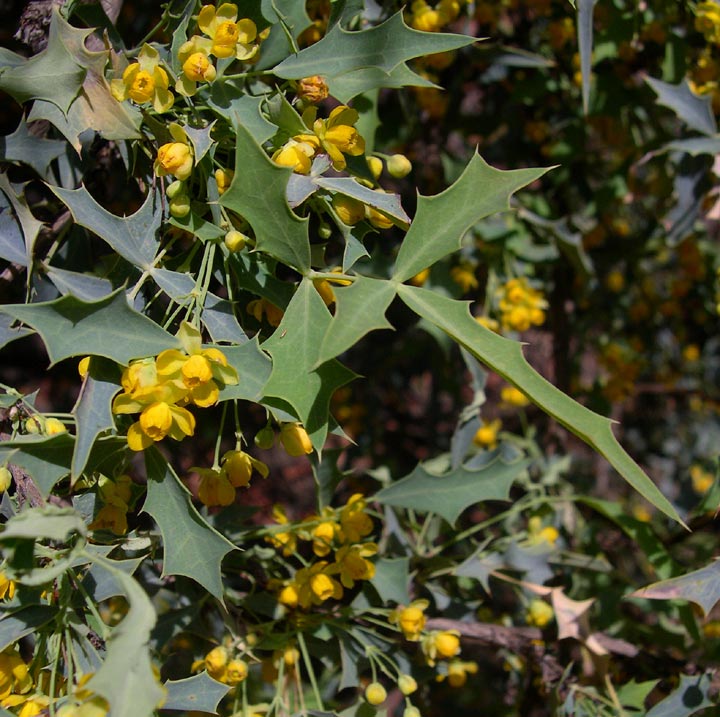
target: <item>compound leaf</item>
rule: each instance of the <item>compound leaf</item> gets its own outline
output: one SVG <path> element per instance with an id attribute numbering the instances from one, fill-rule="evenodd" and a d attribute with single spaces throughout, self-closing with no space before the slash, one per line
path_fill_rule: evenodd
<path id="1" fill-rule="evenodd" d="M 447 255 L 459 249 L 462 238 L 466 231 L 481 219 L 491 214 L 509 209 L 509 199 L 513 193 L 543 175 L 548 169 L 536 168 L 505 171 L 495 169 L 486 163 L 480 155 L 475 154 L 457 181 L 441 193 L 433 196 L 419 196 L 416 214 L 400 248 L 393 278 L 402 283 Z"/>
<path id="2" fill-rule="evenodd" d="M 34 328 L 42 336 L 52 365 L 68 357 L 91 355 L 103 356 L 126 366 L 131 359 L 156 355 L 165 349 L 179 347 L 178 340 L 158 326 L 155 322 L 130 308 L 123 291 L 119 290 L 95 302 L 82 301 L 70 295 L 48 302 L 26 305 L 8 305 L 0 307 L 0 311 Z"/>
<path id="3" fill-rule="evenodd" d="M 674 507 L 620 445 L 612 433 L 612 421 L 593 412 L 576 402 L 545 379 L 528 364 L 522 353 L 521 344 L 498 335 L 478 323 L 470 314 L 467 302 L 453 300 L 431 291 L 401 284 L 398 289 L 399 297 L 417 314 L 442 330 L 487 366 L 521 390 L 542 409 L 604 456 L 613 466 L 636 490 L 661 511 L 678 522 L 683 523 Z"/>

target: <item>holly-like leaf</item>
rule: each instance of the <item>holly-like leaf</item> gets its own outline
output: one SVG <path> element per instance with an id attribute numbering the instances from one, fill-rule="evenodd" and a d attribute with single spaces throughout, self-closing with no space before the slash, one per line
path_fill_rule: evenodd
<path id="1" fill-rule="evenodd" d="M 74 438 L 66 433 L 46 437 L 42 436 L 25 436 L 17 437 L 11 441 L 0 442 L 0 463 L 9 463 L 19 466 L 28 473 L 44 498 L 48 497 L 55 484 L 62 478 L 69 474 L 74 446 Z"/>
<path id="2" fill-rule="evenodd" d="M 208 151 L 213 143 L 210 135 L 215 123 L 214 121 L 205 127 L 198 129 L 186 124 L 183 128 L 193 147 L 194 160 L 197 165 Z"/>
<path id="3" fill-rule="evenodd" d="M 334 358 L 352 346 L 370 331 L 378 329 L 394 329 L 385 317 L 385 313 L 397 293 L 393 282 L 363 277 L 358 277 L 351 285 L 344 287 L 333 286 L 336 302 L 336 311 L 321 342 L 318 360 L 318 365 Z"/>
<path id="4" fill-rule="evenodd" d="M 86 70 L 78 64 L 62 40 L 58 25 L 65 22 L 55 8 L 52 14 L 47 47 L 40 53 L 22 63 L 15 62 L 5 66 L 0 65 L 0 89 L 6 92 L 20 103 L 40 99 L 53 102 L 62 112 L 66 112 L 77 95 L 85 77 Z"/>
<path id="5" fill-rule="evenodd" d="M 400 248 L 393 277 L 396 281 L 403 282 L 459 248 L 463 236 L 467 230 L 485 216 L 509 209 L 510 195 L 543 175 L 548 169 L 540 168 L 503 171 L 491 167 L 476 153 L 457 181 L 441 193 L 433 196 L 419 196 L 416 214 Z"/>
<path id="6" fill-rule="evenodd" d="M 513 482 L 527 467 L 529 461 L 521 460 L 509 464 L 497 459 L 478 469 L 472 470 L 462 467 L 443 475 L 434 475 L 420 463 L 409 475 L 381 490 L 373 498 L 383 504 L 437 514 L 453 525 L 463 510 L 473 504 L 487 500 L 508 500 L 510 488 Z"/>
<path id="7" fill-rule="evenodd" d="M 665 514 L 683 524 L 674 507 L 620 445 L 612 433 L 612 421 L 593 412 L 576 402 L 545 379 L 528 364 L 523 355 L 520 343 L 500 336 L 480 325 L 470 314 L 467 302 L 457 301 L 428 290 L 400 284 L 398 291 L 400 298 L 420 316 L 441 329 L 483 363 L 522 391 L 537 405 L 603 455 L 624 478 L 643 496 Z"/>
<path id="8" fill-rule="evenodd" d="M 705 615 L 709 614 L 712 609 L 720 599 L 720 560 L 715 560 L 710 565 L 682 576 L 656 582 L 632 593 L 631 597 L 662 600 L 679 599 L 690 601 L 701 607 Z"/>
<path id="9" fill-rule="evenodd" d="M 85 536 L 87 532 L 87 527 L 80 514 L 73 508 L 67 508 L 49 504 L 42 507 L 34 507 L 22 511 L 9 520 L 0 534 L 0 541 L 6 541 L 11 539 L 48 540 L 64 543 L 72 533 L 77 533 L 81 536 Z"/>
<path id="10" fill-rule="evenodd" d="M 114 422 L 111 407 L 112 398 L 119 389 L 119 372 L 116 365 L 99 357 L 92 357 L 88 373 L 84 379 L 80 394 L 73 410 L 76 422 L 76 437 L 71 466 L 71 481 L 76 480 L 84 470 L 96 440 L 102 433 L 114 429 Z"/>
<path id="11" fill-rule="evenodd" d="M 271 138 L 278 129 L 262 115 L 261 108 L 265 98 L 261 95 L 256 97 L 247 94 L 243 83 L 236 84 L 232 81 L 214 82 L 208 101 L 209 106 L 224 119 L 232 117 L 246 129 L 254 138 L 260 144 Z"/>
<path id="12" fill-rule="evenodd" d="M 152 269 L 152 263 L 158 249 L 158 241 L 156 235 L 161 223 L 162 212 L 154 193 L 150 193 L 141 207 L 135 214 L 127 217 L 119 217 L 107 211 L 98 204 L 84 187 L 74 190 L 69 190 L 54 186 L 50 187 L 69 209 L 76 223 L 93 232 L 107 243 L 119 254 L 142 270 Z"/>
<path id="13" fill-rule="evenodd" d="M 123 291 L 118 291 L 96 302 L 84 302 L 70 295 L 48 302 L 26 305 L 6 305 L 0 307 L 0 311 L 32 327 L 39 333 L 45 344 L 52 365 L 68 357 L 90 355 L 103 356 L 126 366 L 132 359 L 156 355 L 165 349 L 179 347 L 178 340 L 158 326 L 155 322 L 130 308 Z"/>
<path id="14" fill-rule="evenodd" d="M 185 679 L 173 681 L 169 680 L 163 684 L 167 692 L 163 706 L 163 710 L 189 711 L 216 714 L 219 702 L 227 694 L 231 687 L 215 680 L 209 676 L 207 672 L 203 672 Z"/>
<path id="15" fill-rule="evenodd" d="M 13 319 L 8 316 L 4 316 L 0 315 L 0 348 L 17 339 L 30 334 L 33 333 L 30 329 L 20 327 L 16 328 L 12 327 Z M 2 230 L 0 225 L 0 231 Z"/>
<path id="16" fill-rule="evenodd" d="M 111 293 L 113 289 L 112 284 L 109 280 L 89 274 L 85 274 L 69 271 L 55 267 L 48 267 L 47 276 L 62 295 L 72 294 L 77 298 L 86 301 L 94 301 L 105 297 Z"/>
<path id="17" fill-rule="evenodd" d="M 381 558 L 375 562 L 375 574 L 370 582 L 373 586 L 384 603 L 394 602 L 398 604 L 406 604 L 410 603 L 409 588 L 410 581 L 409 572 L 409 557 L 399 558 Z"/>
<path id="18" fill-rule="evenodd" d="M 320 41 L 287 58 L 273 69 L 273 74 L 286 79 L 298 79 L 317 74 L 331 78 L 366 67 L 382 69 L 389 74 L 400 64 L 416 57 L 457 49 L 475 42 L 476 38 L 448 33 L 428 33 L 410 29 L 403 20 L 402 12 L 398 12 L 380 25 L 365 30 L 352 32 L 343 29 L 339 23 L 333 26 Z"/>
<path id="19" fill-rule="evenodd" d="M 346 104 L 358 95 L 367 93 L 380 88 L 398 88 L 409 86 L 433 88 L 436 84 L 412 71 L 404 62 L 388 72 L 380 68 L 365 67 L 333 77 L 328 80 L 328 87 L 331 95 Z"/>
<path id="20" fill-rule="evenodd" d="M 707 95 L 701 97 L 692 92 L 686 79 L 676 85 L 670 84 L 654 78 L 646 77 L 647 82 L 657 95 L 657 103 L 669 108 L 689 127 L 711 137 L 717 133 L 717 125 L 712 108 L 711 96 Z"/>
<path id="21" fill-rule="evenodd" d="M 261 6 L 263 15 L 270 23 L 270 34 L 262 43 L 262 50 L 257 65 L 258 70 L 271 68 L 286 57 L 293 49 L 290 39 L 297 40 L 302 31 L 311 25 L 311 21 L 306 11 L 305 3 L 288 0 L 262 0 Z"/>
<path id="22" fill-rule="evenodd" d="M 271 255 L 301 272 L 307 271 L 310 266 L 310 249 L 307 219 L 301 219 L 291 211 L 286 198 L 286 186 L 292 169 L 274 164 L 248 131 L 241 124 L 236 124 L 237 141 L 236 148 L 236 171 L 231 185 L 219 200 L 221 204 L 243 216 L 253 228 L 256 239 L 256 248 Z"/>
<path id="23" fill-rule="evenodd" d="M 273 366 L 270 378 L 265 388 L 265 397 L 277 397 L 287 402 L 294 408 L 318 451 L 322 448 L 328 429 L 329 402 L 334 391 L 354 378 L 355 374 L 335 360 L 325 362 L 318 366 L 320 344 L 330 324 L 331 317 L 327 308 L 309 279 L 301 282 L 277 330 L 261 347 L 272 356 Z"/>
<path id="24" fill-rule="evenodd" d="M 34 244 L 43 223 L 37 220 L 31 212 L 23 195 L 17 195 L 4 172 L 0 177 L 0 189 L 9 203 L 3 201 L 1 205 L 3 222 L 0 226 L 9 230 L 8 235 L 0 237 L 0 256 L 26 267 L 32 263 L 32 255 Z M 25 247 L 21 246 L 17 231 L 17 224 L 21 229 Z"/>
<path id="25" fill-rule="evenodd" d="M 150 717 L 163 700 L 164 692 L 154 675 L 148 645 L 151 631 L 156 621 L 156 614 L 151 601 L 145 591 L 130 575 L 116 565 L 114 561 L 95 556 L 93 560 L 111 573 L 122 589 L 129 605 L 129 609 L 125 617 L 114 629 L 107 643 L 107 650 L 102 664 L 87 684 L 87 689 L 102 696 L 108 701 L 114 717 Z"/>
<path id="26" fill-rule="evenodd" d="M 28 130 L 28 126 L 26 120 L 21 120 L 16 130 L 11 134 L 0 138 L 0 158 L 6 161 L 24 163 L 32 167 L 41 177 L 45 177 L 48 168 L 51 162 L 62 154 L 65 150 L 65 142 L 34 136 Z"/>
<path id="27" fill-rule="evenodd" d="M 405 212 L 401 205 L 399 195 L 371 189 L 361 184 L 352 178 L 348 177 L 321 177 L 315 178 L 315 183 L 323 188 L 358 200 L 363 203 L 376 208 L 405 224 L 410 224 L 410 218 Z"/>
<path id="28" fill-rule="evenodd" d="M 57 606 L 39 604 L 29 606 L 12 612 L 6 613 L 0 622 L 0 650 L 4 650 L 21 638 L 33 633 L 54 618 L 58 612 Z"/>
<path id="29" fill-rule="evenodd" d="M 223 585 L 221 577 L 221 564 L 225 555 L 236 548 L 204 520 L 191 502 L 190 495 L 167 462 L 154 447 L 145 450 L 145 459 L 148 478 L 146 499 L 142 510 L 152 516 L 161 531 L 164 549 L 163 575 L 184 575 L 196 581 L 220 601 L 223 602 Z"/>
<path id="30" fill-rule="evenodd" d="M 577 0 L 577 31 L 581 76 L 582 90 L 583 112 L 587 116 L 589 105 L 592 63 L 593 33 L 593 11 L 596 0 Z"/>
<path id="31" fill-rule="evenodd" d="M 707 674 L 697 676 L 685 675 L 680 675 L 680 683 L 670 695 L 655 705 L 646 713 L 646 717 L 688 717 L 703 709 L 718 704 L 710 695 L 712 688 L 712 676 Z"/>
<path id="32" fill-rule="evenodd" d="M 260 350 L 257 337 L 238 346 L 220 347 L 228 360 L 228 364 L 237 370 L 239 379 L 237 384 L 225 386 L 220 392 L 220 401 L 238 399 L 259 402 L 263 397 L 266 384 L 272 370 L 272 363 L 267 354 Z"/>

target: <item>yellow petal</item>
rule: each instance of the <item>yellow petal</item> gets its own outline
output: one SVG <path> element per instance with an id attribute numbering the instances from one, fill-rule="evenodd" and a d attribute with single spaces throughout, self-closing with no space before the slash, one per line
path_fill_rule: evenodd
<path id="1" fill-rule="evenodd" d="M 147 448 L 155 442 L 141 430 L 139 421 L 131 425 L 128 431 L 127 437 L 128 447 L 134 451 L 141 451 Z"/>

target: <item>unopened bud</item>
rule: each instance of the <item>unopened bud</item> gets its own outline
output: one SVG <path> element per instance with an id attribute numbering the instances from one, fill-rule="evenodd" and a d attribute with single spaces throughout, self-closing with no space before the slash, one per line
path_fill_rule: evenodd
<path id="1" fill-rule="evenodd" d="M 383 685 L 378 682 L 373 682 L 368 685 L 365 691 L 365 698 L 370 705 L 380 705 L 387 699 L 387 693 Z"/>
<path id="2" fill-rule="evenodd" d="M 395 154 L 387 159 L 387 168 L 390 175 L 396 178 L 402 178 L 408 175 L 412 169 L 412 164 L 404 154 Z"/>
<path id="3" fill-rule="evenodd" d="M 224 243 L 230 252 L 236 253 L 241 251 L 245 248 L 247 239 L 248 237 L 243 233 L 236 230 L 231 230 L 224 236 Z"/>
<path id="4" fill-rule="evenodd" d="M 262 429 L 255 435 L 254 442 L 257 447 L 264 450 L 272 448 L 275 441 L 275 434 L 272 428 L 268 426 Z"/>

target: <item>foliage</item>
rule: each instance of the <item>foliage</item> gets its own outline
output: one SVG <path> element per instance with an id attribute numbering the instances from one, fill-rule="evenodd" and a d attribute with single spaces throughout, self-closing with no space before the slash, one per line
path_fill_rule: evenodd
<path id="1" fill-rule="evenodd" d="M 0 142 L 0 254 L 6 299 L 0 307 L 0 346 L 16 370 L 2 370 L 0 704 L 5 713 L 144 717 L 166 711 L 228 715 L 430 715 L 454 705 L 459 714 L 521 715 L 693 714 L 718 703 L 713 678 L 720 635 L 712 612 L 720 596 L 709 531 L 720 494 L 715 474 L 718 285 L 714 177 L 720 12 L 714 2 L 638 9 L 626 0 L 465 2 L 361 3 L 353 0 L 207 4 L 176 0 L 164 6 L 155 26 L 125 29 L 145 39 L 126 43 L 98 5 L 69 2 L 51 13 L 46 47 L 32 57 L 0 49 L 0 90 L 13 100 L 19 123 Z M 47 398 L 18 367 L 46 359 L 54 392 Z M 282 491 L 292 475 L 304 477 L 292 503 Z M 391 431 L 404 420 L 416 431 L 395 443 Z M 544 362 L 524 341 L 550 348 Z"/>

